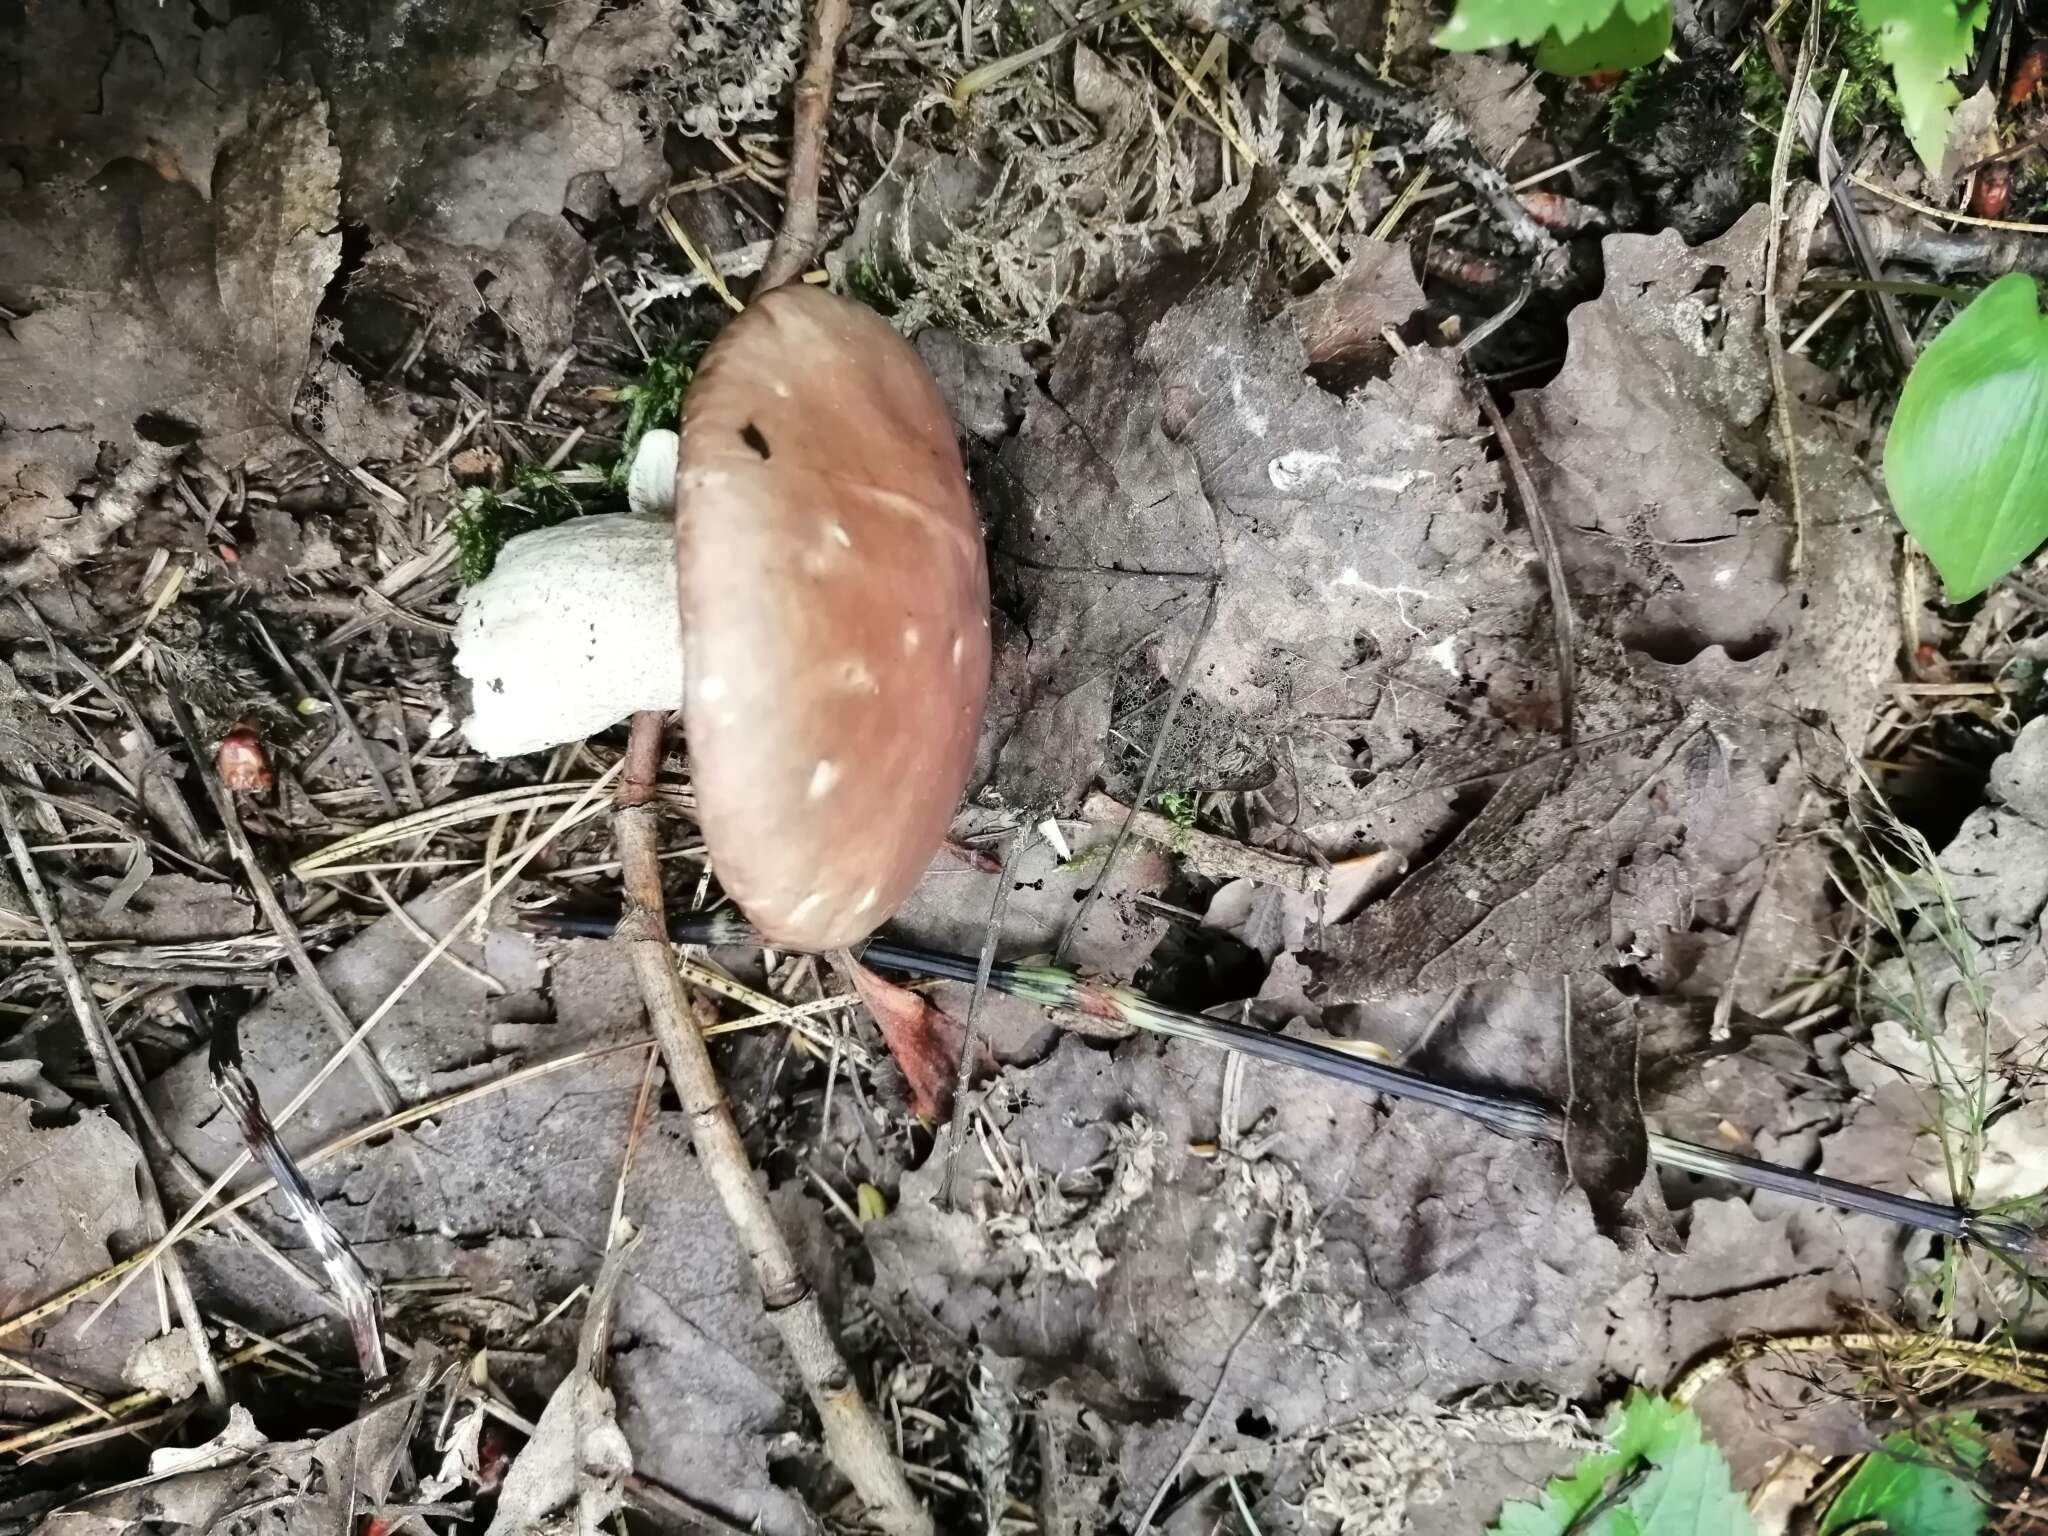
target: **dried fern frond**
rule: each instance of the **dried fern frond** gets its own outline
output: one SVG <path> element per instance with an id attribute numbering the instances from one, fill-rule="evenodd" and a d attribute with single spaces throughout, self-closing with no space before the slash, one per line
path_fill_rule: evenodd
<path id="1" fill-rule="evenodd" d="M 801 0 L 694 0 L 684 7 L 677 48 L 665 90 L 684 133 L 723 139 L 743 124 L 773 117 L 794 80 L 804 39 L 804 12 Z"/>

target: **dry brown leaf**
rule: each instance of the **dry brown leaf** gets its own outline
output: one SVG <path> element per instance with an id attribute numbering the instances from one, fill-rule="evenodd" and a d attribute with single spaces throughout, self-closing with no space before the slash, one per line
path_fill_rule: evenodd
<path id="1" fill-rule="evenodd" d="M 928 1122 L 938 1122 L 950 1107 L 964 1036 L 957 1021 L 922 995 L 888 981 L 849 956 L 840 961 L 875 1020 L 910 1089 L 914 1113 Z"/>

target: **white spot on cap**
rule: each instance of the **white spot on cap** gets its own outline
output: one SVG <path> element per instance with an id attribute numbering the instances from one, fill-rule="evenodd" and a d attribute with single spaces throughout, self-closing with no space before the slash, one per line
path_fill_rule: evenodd
<path id="1" fill-rule="evenodd" d="M 708 702 L 714 702 L 726 696 L 727 686 L 725 681 L 721 676 L 711 675 L 703 678 L 699 685 L 700 698 Z"/>
<path id="2" fill-rule="evenodd" d="M 792 924 L 800 922 L 821 901 L 821 893 L 813 892 L 804 897 L 788 914 L 787 921 Z"/>
<path id="3" fill-rule="evenodd" d="M 952 664 L 957 667 L 961 663 L 964 652 L 964 637 L 956 636 L 952 648 Z"/>
<path id="4" fill-rule="evenodd" d="M 879 899 L 879 887 L 871 886 L 864 894 L 856 910 L 863 913 L 873 908 Z"/>
<path id="5" fill-rule="evenodd" d="M 878 686 L 874 676 L 867 666 L 857 659 L 850 659 L 842 664 L 842 676 L 847 688 L 857 690 L 878 691 Z"/>
<path id="6" fill-rule="evenodd" d="M 835 521 L 828 525 L 828 532 L 842 547 L 852 548 L 852 542 L 851 537 L 842 525 Z"/>
<path id="7" fill-rule="evenodd" d="M 917 650 L 921 641 L 921 635 L 916 626 L 906 626 L 903 632 L 903 644 L 906 651 L 913 651 Z"/>
<path id="8" fill-rule="evenodd" d="M 773 386 L 773 391 L 778 398 L 786 399 L 790 398 L 792 392 L 787 382 L 777 381 Z"/>
<path id="9" fill-rule="evenodd" d="M 828 793 L 839 777 L 839 767 L 830 759 L 821 759 L 815 766 L 808 786 L 808 797 L 813 800 L 820 799 Z"/>

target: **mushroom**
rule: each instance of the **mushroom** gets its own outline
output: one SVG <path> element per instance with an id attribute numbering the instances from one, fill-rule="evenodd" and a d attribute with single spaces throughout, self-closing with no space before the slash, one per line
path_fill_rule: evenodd
<path id="1" fill-rule="evenodd" d="M 866 938 L 909 893 L 942 843 L 970 770 L 990 673 L 988 583 L 983 544 L 945 402 L 914 349 L 867 307 L 800 283 L 768 292 L 728 325 L 705 355 L 684 406 L 676 485 L 676 556 L 686 671 L 685 716 L 698 818 L 723 887 L 764 937 L 791 948 L 829 951 Z"/>
<path id="2" fill-rule="evenodd" d="M 463 728 L 476 749 L 500 758 L 580 739 L 638 710 L 684 707 L 699 821 L 724 888 L 763 936 L 790 949 L 833 950 L 864 939 L 898 907 L 941 845 L 970 769 L 989 677 L 988 585 L 983 545 L 946 404 L 916 351 L 866 307 L 805 284 L 770 291 L 727 325 L 703 359 L 684 405 L 683 433 L 649 432 L 631 468 L 632 516 L 587 517 L 507 542 L 491 575 L 465 596 L 455 665 L 471 681 L 472 711 Z M 672 488 L 675 524 L 647 516 Z"/>

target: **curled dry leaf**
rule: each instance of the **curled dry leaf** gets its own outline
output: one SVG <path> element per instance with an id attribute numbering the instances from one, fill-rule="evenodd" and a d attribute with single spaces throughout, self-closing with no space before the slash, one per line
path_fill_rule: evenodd
<path id="1" fill-rule="evenodd" d="M 888 981 L 849 956 L 841 962 L 883 1035 L 910 1088 L 914 1110 L 923 1120 L 936 1121 L 948 1111 L 964 1038 L 962 1027 L 947 1013 L 917 993 Z"/>

